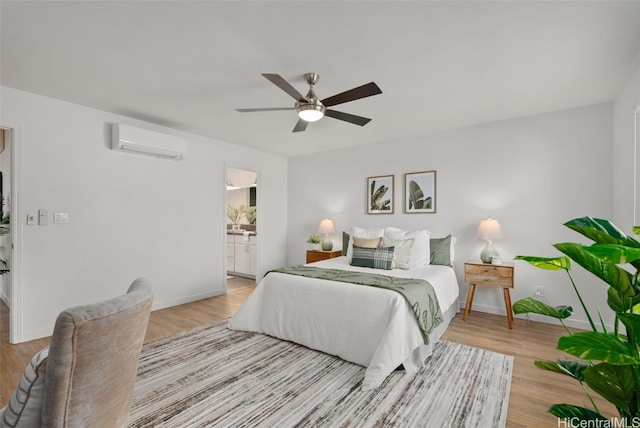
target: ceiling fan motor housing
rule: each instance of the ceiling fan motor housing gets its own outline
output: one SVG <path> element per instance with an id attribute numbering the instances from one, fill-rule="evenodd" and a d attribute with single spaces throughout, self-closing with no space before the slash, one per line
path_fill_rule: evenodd
<path id="1" fill-rule="evenodd" d="M 318 73 L 307 73 L 305 74 L 304 75 L 305 81 L 310 85 L 314 85 L 319 81 L 319 77 L 320 77 Z"/>
<path id="2" fill-rule="evenodd" d="M 308 122 L 314 122 L 319 120 L 324 116 L 326 108 L 320 101 L 313 90 L 313 86 L 319 81 L 319 73 L 307 73 L 303 76 L 310 87 L 305 97 L 308 102 L 302 102 L 300 101 L 296 102 L 295 107 L 299 117 Z"/>

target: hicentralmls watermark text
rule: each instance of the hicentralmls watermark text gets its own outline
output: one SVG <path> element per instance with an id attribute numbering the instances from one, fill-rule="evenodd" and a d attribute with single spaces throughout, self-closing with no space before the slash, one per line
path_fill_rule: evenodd
<path id="1" fill-rule="evenodd" d="M 558 422 L 557 427 L 560 428 L 640 428 L 640 417 L 626 418 L 615 418 L 600 420 L 582 420 L 577 417 L 572 418 L 558 418 Z"/>

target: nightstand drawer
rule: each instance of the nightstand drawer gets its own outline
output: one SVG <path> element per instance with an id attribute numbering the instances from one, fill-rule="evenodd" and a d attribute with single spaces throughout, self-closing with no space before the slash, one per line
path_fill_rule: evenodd
<path id="1" fill-rule="evenodd" d="M 306 253 L 306 263 L 311 263 L 315 262 L 329 259 L 341 256 L 342 252 L 341 250 L 331 251 L 309 250 Z"/>
<path id="2" fill-rule="evenodd" d="M 465 263 L 465 282 L 470 283 L 500 287 L 513 287 L 513 267 L 508 265 L 503 265 L 477 264 Z"/>

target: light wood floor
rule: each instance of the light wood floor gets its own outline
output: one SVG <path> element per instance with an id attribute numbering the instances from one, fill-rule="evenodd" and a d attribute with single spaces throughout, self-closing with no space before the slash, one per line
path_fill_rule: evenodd
<path id="1" fill-rule="evenodd" d="M 566 332 L 562 327 L 516 319 L 512 330 L 508 329 L 505 317 L 472 311 L 466 322 L 462 320 L 462 312 L 453 320 L 443 339 L 450 341 L 515 356 L 514 367 L 509 404 L 507 427 L 558 427 L 557 419 L 545 411 L 554 403 L 568 403 L 591 407 L 580 386 L 567 377 L 537 369 L 532 362 L 537 359 L 567 358 L 554 347 L 558 338 Z M 152 312 L 145 340 L 150 341 L 213 321 L 227 318 L 232 315 L 252 291 L 253 287 L 233 288 L 225 295 Z M 48 337 L 17 345 L 8 345 L 8 308 L 0 303 L 0 407 L 6 405 L 18 382 L 21 373 L 33 354 L 49 343 Z M 616 415 L 614 407 L 598 398 L 597 403 L 603 413 L 610 416 Z"/>

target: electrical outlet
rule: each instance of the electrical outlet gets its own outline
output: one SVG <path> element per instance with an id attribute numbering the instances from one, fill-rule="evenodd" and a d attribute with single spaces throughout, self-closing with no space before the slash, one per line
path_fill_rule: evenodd
<path id="1" fill-rule="evenodd" d="M 54 212 L 54 223 L 57 224 L 68 224 L 69 222 L 69 213 L 63 212 Z"/>
<path id="2" fill-rule="evenodd" d="M 543 296 L 544 296 L 544 287 L 542 286 L 537 286 L 535 290 L 535 295 L 540 297 Z"/>

